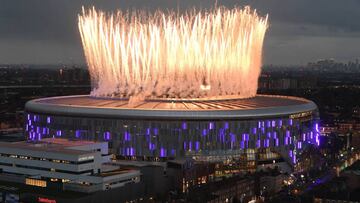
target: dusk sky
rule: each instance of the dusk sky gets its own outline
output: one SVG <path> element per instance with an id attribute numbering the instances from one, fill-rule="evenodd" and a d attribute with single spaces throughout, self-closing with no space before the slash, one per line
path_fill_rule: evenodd
<path id="1" fill-rule="evenodd" d="M 135 9 L 178 9 L 182 10 L 193 7 L 200 8 L 209 8 L 215 5 L 215 1 L 205 0 L 70 0 L 0 0 L 0 64 L 9 63 L 32 63 L 41 64 L 72 63 L 85 63 L 79 33 L 77 27 L 77 15 L 81 10 L 82 4 L 87 8 L 93 5 L 100 9 L 111 11 L 130 8 Z M 333 58 L 338 61 L 345 61 L 360 59 L 360 0 L 249 0 L 245 1 L 223 0 L 218 0 L 218 5 L 223 5 L 229 7 L 249 5 L 263 15 L 269 14 L 270 26 L 266 36 L 264 50 L 264 64 L 286 64 L 290 65 L 303 64 L 320 59 Z"/>

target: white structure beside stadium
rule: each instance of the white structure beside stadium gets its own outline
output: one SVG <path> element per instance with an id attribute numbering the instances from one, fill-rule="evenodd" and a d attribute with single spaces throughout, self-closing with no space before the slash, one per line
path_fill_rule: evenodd
<path id="1" fill-rule="evenodd" d="M 0 174 L 0 180 L 22 183 L 35 186 L 44 187 L 51 185 L 58 185 L 64 190 L 83 192 L 87 193 L 120 187 L 128 183 L 140 182 L 140 172 L 136 170 L 128 170 L 113 166 L 105 165 L 110 159 L 107 143 L 103 142 L 77 141 L 55 138 L 47 138 L 40 141 L 24 142 L 13 142 L 15 143 L 3 142 L 0 143 L 0 169 L 3 171 Z"/>

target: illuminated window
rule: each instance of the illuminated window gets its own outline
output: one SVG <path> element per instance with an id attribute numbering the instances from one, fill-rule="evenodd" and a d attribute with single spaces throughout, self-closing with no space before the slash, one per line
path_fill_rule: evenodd
<path id="1" fill-rule="evenodd" d="M 68 179 L 62 179 L 62 182 L 65 183 L 71 181 Z"/>
<path id="2" fill-rule="evenodd" d="M 45 187 L 47 186 L 46 181 L 41 180 L 33 179 L 26 178 L 25 183 L 27 185 L 29 185 L 41 187 Z"/>

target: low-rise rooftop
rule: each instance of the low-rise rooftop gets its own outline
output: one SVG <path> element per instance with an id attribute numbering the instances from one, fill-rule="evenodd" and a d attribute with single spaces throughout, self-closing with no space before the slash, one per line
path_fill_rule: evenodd
<path id="1" fill-rule="evenodd" d="M 95 142 L 89 141 L 70 140 L 59 138 L 47 138 L 37 141 L 31 141 L 11 142 L 13 143 L 7 142 L 0 142 L 0 148 L 17 148 L 22 150 L 26 150 L 39 151 L 56 153 L 73 154 L 77 155 L 88 154 L 89 152 L 85 150 L 81 150 L 73 149 L 72 147 L 94 144 L 95 144 Z"/>

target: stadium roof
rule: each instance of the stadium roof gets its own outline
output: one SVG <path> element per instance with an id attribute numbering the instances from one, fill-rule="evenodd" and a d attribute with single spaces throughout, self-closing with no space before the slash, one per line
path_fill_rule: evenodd
<path id="1" fill-rule="evenodd" d="M 228 97 L 224 97 L 216 99 L 151 99 L 144 101 L 135 103 L 130 105 L 127 99 L 96 98 L 86 95 L 54 97 L 32 100 L 26 103 L 25 110 L 29 112 L 53 115 L 58 115 L 82 117 L 98 117 L 121 118 L 138 118 L 151 119 L 155 118 L 162 119 L 217 119 L 252 118 L 272 116 L 281 116 L 308 111 L 316 110 L 317 106 L 311 101 L 302 98 L 281 96 L 265 95 L 258 95 L 252 98 L 243 99 Z"/>

